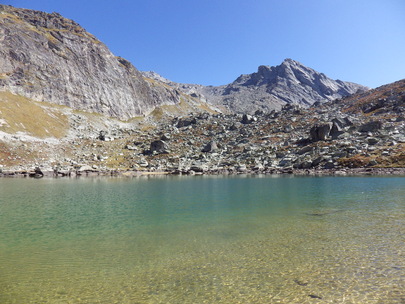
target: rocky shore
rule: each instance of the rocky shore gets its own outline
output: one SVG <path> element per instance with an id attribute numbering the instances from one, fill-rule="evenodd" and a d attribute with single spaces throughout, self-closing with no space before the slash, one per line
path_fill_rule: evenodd
<path id="1" fill-rule="evenodd" d="M 364 176 L 368 175 L 379 176 L 405 176 L 405 168 L 354 168 L 352 169 L 346 168 L 341 170 L 331 169 L 275 169 L 264 171 L 233 172 L 225 171 L 193 172 L 191 171 L 186 173 L 186 175 L 230 175 L 251 176 L 282 175 L 305 176 Z M 58 172 L 37 170 L 5 171 L 0 172 L 0 177 L 7 178 L 61 178 L 102 177 L 124 177 L 128 178 L 141 177 L 162 176 L 163 175 L 177 175 L 182 173 L 174 171 L 175 172 L 156 171 L 152 172 L 148 171 L 117 171 L 119 170 L 103 171 L 94 170 L 88 171 L 80 171 Z"/>
<path id="2" fill-rule="evenodd" d="M 217 114 L 213 115 L 206 113 L 192 114 L 182 117 L 166 117 L 148 124 L 145 120 L 135 128 L 128 125 L 114 126 L 104 130 L 97 129 L 97 125 L 93 125 L 83 122 L 85 128 L 80 125 L 81 118 L 71 118 L 72 129 L 77 130 L 74 137 L 49 144 L 39 143 L 16 143 L 14 147 L 15 155 L 8 157 L 19 165 L 0 168 L 2 176 L 79 176 L 112 175 L 137 176 L 148 174 L 180 174 L 184 175 L 217 174 L 284 174 L 313 175 L 392 174 L 403 175 L 405 166 L 405 99 L 403 87 L 405 80 L 395 84 L 400 90 L 394 90 L 392 86 L 359 95 L 322 104 L 316 104 L 310 108 L 304 108 L 294 105 L 286 105 L 281 110 L 268 113 L 258 111 L 253 115 L 243 114 Z M 17 153 L 17 146 L 25 154 L 29 151 L 41 151 L 41 157 L 37 156 L 34 163 L 22 164 L 22 156 Z"/>

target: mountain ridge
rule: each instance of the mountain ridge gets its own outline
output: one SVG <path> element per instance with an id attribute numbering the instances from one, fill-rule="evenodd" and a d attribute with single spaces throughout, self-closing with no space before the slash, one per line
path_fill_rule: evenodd
<path id="1" fill-rule="evenodd" d="M 285 104 L 295 104 L 306 107 L 310 106 L 317 102 L 324 102 L 344 97 L 359 92 L 366 91 L 370 88 L 355 83 L 339 80 L 334 80 L 292 59 L 287 58 L 279 66 L 259 65 L 257 72 L 249 74 L 243 74 L 238 77 L 231 83 L 225 85 L 215 86 L 207 86 L 196 84 L 183 84 L 173 82 L 154 72 L 142 72 L 143 74 L 156 79 L 161 79 L 166 83 L 184 92 L 214 105 L 226 108 L 229 112 L 244 113 L 253 113 L 258 110 L 268 112 L 272 110 L 280 110 Z"/>
<path id="2" fill-rule="evenodd" d="M 334 174 L 350 174 L 352 169 L 363 168 L 363 172 L 383 168 L 399 168 L 395 172 L 403 175 L 405 163 L 405 79 L 370 91 L 360 85 L 332 79 L 291 59 L 287 59 L 277 66 L 259 66 L 256 73 L 240 75 L 231 83 L 220 87 L 175 83 L 153 72 L 140 72 L 128 61 L 111 53 L 108 48 L 76 23 L 55 13 L 51 14 L 0 5 L 0 176 L 37 176 L 46 171 L 52 176 L 68 176 L 88 174 L 115 174 L 122 171 L 131 176 L 143 173 L 160 172 L 171 174 L 262 174 L 285 173 L 317 174 L 326 170 Z M 365 92 L 352 95 L 348 94 L 359 90 Z M 394 172 L 390 169 L 376 172 Z"/>
<path id="3" fill-rule="evenodd" d="M 279 110 L 286 104 L 296 104 L 306 107 L 318 102 L 322 102 L 346 96 L 367 88 L 363 86 L 338 80 L 333 80 L 291 59 L 286 59 L 280 65 L 273 67 L 261 65 L 256 73 L 240 75 L 233 83 L 221 86 L 212 86 L 177 84 L 156 74 L 138 71 L 134 65 L 125 59 L 114 55 L 108 47 L 74 21 L 66 18 L 57 13 L 48 13 L 26 9 L 20 9 L 5 5 L 0 5 L 0 31 L 1 35 L 0 54 L 0 90 L 7 91 L 38 101 L 43 101 L 71 107 L 75 109 L 98 113 L 125 120 L 138 116 L 148 115 L 158 108 L 164 106 L 173 106 L 188 111 L 199 112 L 208 110 L 213 113 L 218 110 L 230 113 L 253 113 L 258 110 L 268 112 L 275 109 Z"/>

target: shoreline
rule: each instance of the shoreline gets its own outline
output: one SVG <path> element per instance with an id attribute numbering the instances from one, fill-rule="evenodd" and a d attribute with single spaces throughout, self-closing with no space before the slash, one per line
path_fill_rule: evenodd
<path id="1" fill-rule="evenodd" d="M 214 171 L 200 172 L 189 171 L 185 172 L 173 171 L 145 171 L 123 170 L 98 170 L 80 172 L 76 171 L 61 172 L 47 171 L 41 171 L 38 167 L 34 170 L 4 170 L 0 171 L 0 178 L 69 178 L 92 177 L 124 177 L 129 178 L 138 177 L 169 176 L 231 176 L 246 175 L 250 176 L 265 175 L 277 175 L 281 176 L 285 175 L 300 176 L 387 176 L 405 176 L 405 168 L 351 168 L 329 169 L 295 169 L 291 168 L 262 170 L 260 171 L 247 170 L 242 172 L 238 171 L 218 170 Z"/>

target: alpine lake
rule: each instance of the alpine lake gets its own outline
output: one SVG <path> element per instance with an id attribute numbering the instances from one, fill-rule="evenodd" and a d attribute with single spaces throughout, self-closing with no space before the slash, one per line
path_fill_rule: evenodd
<path id="1" fill-rule="evenodd" d="M 405 303 L 405 178 L 400 176 L 293 177 L 289 176 L 195 176 L 191 177 L 171 176 L 134 178 L 113 178 L 103 177 L 43 179 L 6 178 L 0 179 L 0 304 L 57 303 L 252 303 L 329 303 L 394 304 Z"/>

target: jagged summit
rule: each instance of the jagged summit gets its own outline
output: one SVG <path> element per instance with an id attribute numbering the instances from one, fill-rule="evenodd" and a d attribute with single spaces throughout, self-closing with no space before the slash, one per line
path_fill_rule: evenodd
<path id="1" fill-rule="evenodd" d="M 355 83 L 338 80 L 334 80 L 321 73 L 314 70 L 293 59 L 287 58 L 281 64 L 276 66 L 260 65 L 257 71 L 251 74 L 242 74 L 236 80 L 229 84 L 220 86 L 205 86 L 193 84 L 181 84 L 172 82 L 154 72 L 142 72 L 153 79 L 163 81 L 167 84 L 184 92 L 216 106 L 221 107 L 226 111 L 240 113 L 253 113 L 258 110 L 268 112 L 272 110 L 278 110 L 287 104 L 294 104 L 307 107 L 317 102 L 321 103 L 351 95 L 355 93 L 368 90 L 369 88 Z"/>
<path id="2" fill-rule="evenodd" d="M 317 102 L 324 102 L 336 99 L 353 94 L 359 91 L 369 90 L 367 87 L 353 83 L 330 79 L 324 74 L 305 66 L 299 62 L 288 58 L 283 61 L 280 65 L 276 66 L 260 65 L 256 73 L 240 75 L 233 83 L 227 85 L 216 87 L 205 87 L 202 92 L 209 102 L 216 104 L 223 105 L 234 112 L 245 113 L 251 113 L 257 110 L 261 110 L 268 111 L 274 109 L 279 109 L 286 104 L 297 104 L 303 106 L 309 106 Z"/>
<path id="3" fill-rule="evenodd" d="M 305 66 L 299 62 L 288 58 L 283 61 L 279 66 L 270 66 L 262 65 L 258 67 L 258 71 L 252 74 L 242 75 L 232 83 L 233 85 L 252 86 L 266 86 L 268 92 L 270 93 L 274 90 L 276 93 L 280 90 L 276 87 L 281 86 L 289 90 L 294 90 L 300 93 L 316 93 L 321 97 L 327 100 L 335 99 L 355 93 L 358 89 L 363 90 L 367 89 L 366 87 L 352 83 L 338 80 L 333 80 L 329 78 L 324 74 L 316 71 L 311 68 Z M 311 100 L 306 100 L 305 98 L 307 104 L 312 104 Z M 292 100 L 299 102 L 298 98 L 293 98 Z M 301 91 L 297 86 L 305 88 Z"/>

